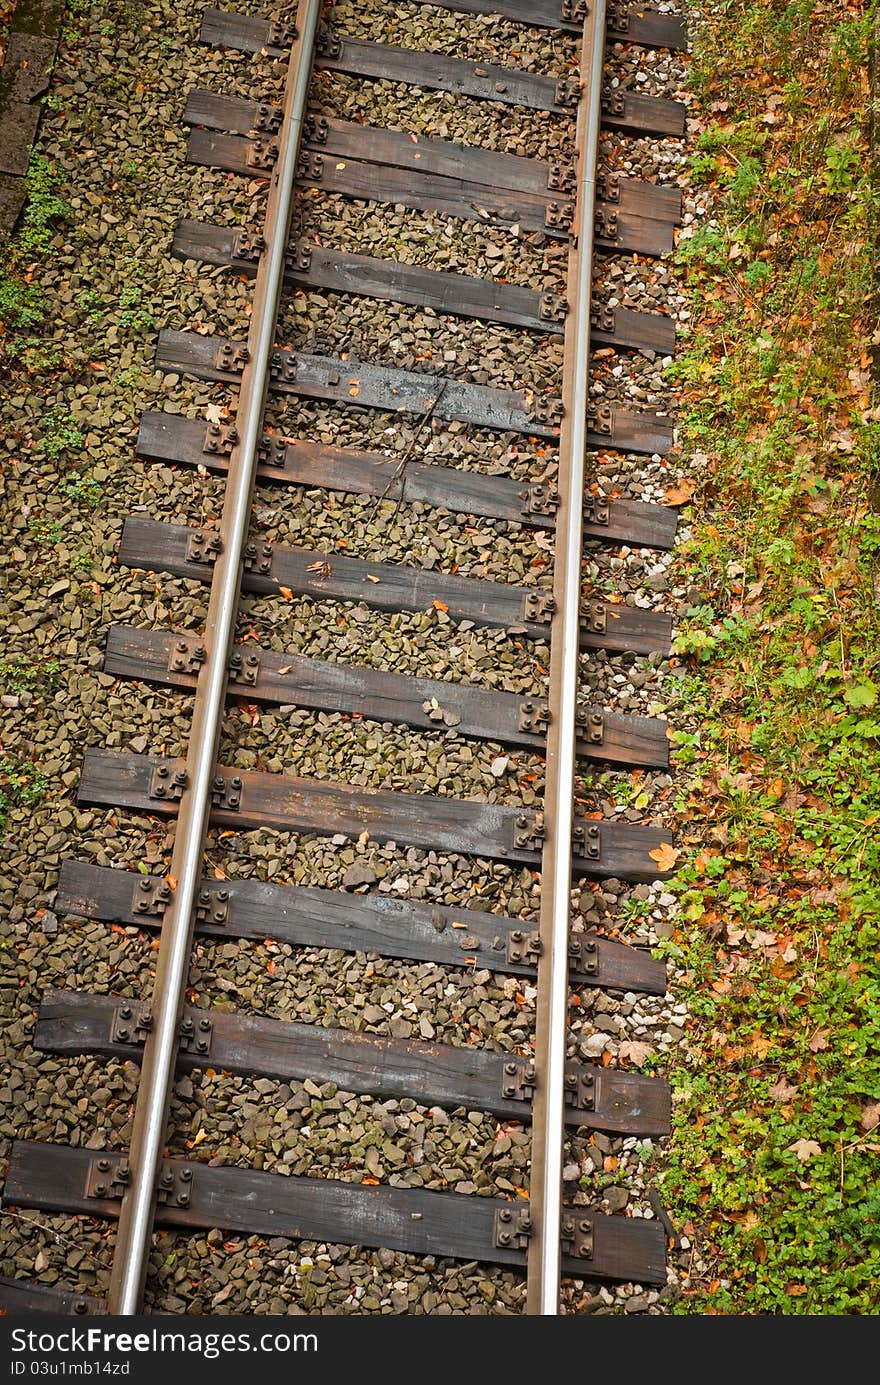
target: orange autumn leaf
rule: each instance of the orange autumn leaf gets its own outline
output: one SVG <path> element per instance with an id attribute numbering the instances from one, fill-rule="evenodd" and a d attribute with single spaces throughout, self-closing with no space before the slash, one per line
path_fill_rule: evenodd
<path id="1" fill-rule="evenodd" d="M 650 858 L 656 862 L 661 872 L 671 871 L 678 860 L 679 854 L 678 850 L 670 843 L 663 842 L 657 849 L 649 852 Z"/>
<path id="2" fill-rule="evenodd" d="M 435 599 L 432 604 L 434 608 L 442 612 L 448 612 L 448 605 L 439 600 Z"/>
<path id="3" fill-rule="evenodd" d="M 279 589 L 279 594 L 285 599 L 290 601 L 293 597 L 293 592 L 289 587 L 281 586 Z"/>

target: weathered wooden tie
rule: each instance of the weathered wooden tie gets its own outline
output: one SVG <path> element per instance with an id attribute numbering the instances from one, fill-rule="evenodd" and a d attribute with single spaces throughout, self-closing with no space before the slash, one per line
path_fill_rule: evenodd
<path id="1" fill-rule="evenodd" d="M 531 1122 L 531 1093 L 537 1079 L 529 1056 L 497 1053 L 481 1048 L 388 1038 L 380 1035 L 187 1006 L 182 1017 L 178 1067 L 182 1072 L 209 1067 L 228 1073 L 332 1084 L 346 1092 L 412 1099 L 423 1105 L 485 1111 L 504 1121 Z M 34 1039 L 37 1050 L 73 1055 L 96 1054 L 121 1059 L 138 1059 L 151 1023 L 149 1001 L 52 989 L 41 1002 Z M 630 1136 L 656 1136 L 668 1133 L 670 1114 L 669 1086 L 663 1079 L 573 1062 L 567 1066 L 566 1124 Z"/>
<path id="2" fill-rule="evenodd" d="M 586 0 L 416 0 L 414 2 L 464 13 L 499 16 L 527 26 L 555 29 L 577 35 L 581 34 L 586 16 Z M 200 37 L 203 43 L 254 53 L 264 52 L 273 57 L 286 56 L 291 40 L 285 26 L 260 17 L 209 8 L 204 14 Z M 684 21 L 677 16 L 616 3 L 607 7 L 606 36 L 609 41 L 631 43 L 646 47 L 687 49 L 687 36 Z"/>
<path id="3" fill-rule="evenodd" d="M 391 612 L 440 610 L 456 620 L 468 620 L 483 627 L 504 629 L 540 642 L 547 638 L 553 609 L 551 597 L 544 589 L 512 586 L 425 569 L 344 557 L 337 554 L 289 548 L 254 539 L 246 551 L 243 591 L 259 595 L 297 594 L 318 601 L 359 601 L 375 609 Z M 209 580 L 219 541 L 215 529 L 199 530 L 130 516 L 125 520 L 118 560 L 128 567 L 165 572 L 204 583 Z M 671 646 L 671 618 L 661 613 L 604 601 L 590 601 L 583 606 L 582 647 L 645 654 L 668 651 Z"/>
<path id="4" fill-rule="evenodd" d="M 359 665 L 342 664 L 266 650 L 249 643 L 236 646 L 229 676 L 228 695 L 252 702 L 299 707 L 432 731 L 455 730 L 456 735 L 490 741 L 543 753 L 546 739 L 546 703 L 540 698 L 525 698 L 468 684 L 412 677 Z M 199 635 L 113 626 L 108 633 L 103 669 L 109 674 L 193 690 L 204 646 Z M 667 725 L 663 720 L 614 713 L 595 706 L 583 708 L 577 752 L 582 758 L 603 763 L 665 767 L 669 758 Z"/>
<path id="5" fill-rule="evenodd" d="M 402 466 L 401 458 L 266 433 L 262 440 L 258 477 L 262 481 L 375 497 L 398 503 L 421 503 L 454 513 L 507 521 L 546 531 L 555 529 L 557 500 L 555 488 L 546 482 L 526 483 L 507 476 L 449 467 L 435 461 L 428 464 L 408 459 Z M 150 411 L 142 416 L 137 443 L 137 455 L 153 461 L 175 463 L 225 473 L 236 435 L 233 425 L 210 424 L 178 415 Z M 675 540 L 678 513 L 670 507 L 625 499 L 586 495 L 584 503 L 584 529 L 586 538 L 636 547 L 671 549 Z"/>
<path id="6" fill-rule="evenodd" d="M 562 334 L 567 309 L 563 295 L 538 293 L 529 288 L 425 268 L 324 247 L 302 239 L 292 245 L 286 269 L 286 282 L 291 285 L 430 308 L 441 314 L 478 318 L 484 321 L 520 327 L 546 335 Z M 175 231 L 172 252 L 178 258 L 227 268 L 233 273 L 252 278 L 256 268 L 255 249 L 260 243 L 249 226 L 237 231 L 206 223 L 182 220 Z M 672 354 L 676 342 L 673 319 L 663 314 L 609 307 L 595 303 L 590 338 L 595 345 L 650 352 L 665 356 Z"/>
<path id="7" fill-rule="evenodd" d="M 529 1228 L 528 1202 L 436 1191 L 275 1174 L 169 1158 L 163 1165 L 157 1223 L 177 1228 L 221 1228 L 242 1233 L 381 1247 L 422 1255 L 437 1255 L 524 1267 Z M 111 1218 L 117 1217 L 128 1166 L 125 1154 L 18 1141 L 14 1142 L 4 1195 L 9 1204 Z M 562 1227 L 563 1267 L 567 1274 L 648 1283 L 666 1283 L 665 1239 L 662 1227 L 653 1220 L 604 1215 L 586 1207 L 567 1208 Z"/>
<path id="8" fill-rule="evenodd" d="M 201 882 L 195 932 L 205 937 L 262 941 L 268 938 L 291 945 L 369 953 L 455 968 L 475 963 L 495 972 L 535 979 L 537 955 L 531 924 L 506 915 L 398 899 L 385 895 L 281 884 L 253 879 L 219 881 L 207 875 Z M 60 914 L 152 929 L 158 928 L 169 888 L 165 879 L 66 859 L 62 864 L 54 908 Z M 666 990 L 665 966 L 646 951 L 593 934 L 575 933 L 571 937 L 570 974 L 572 983 L 600 986 L 604 989 L 663 995 Z"/>
<path id="9" fill-rule="evenodd" d="M 468 180 L 459 175 L 424 172 L 390 163 L 371 162 L 352 156 L 346 158 L 306 149 L 297 172 L 298 186 L 316 188 L 356 200 L 399 204 L 413 209 L 501 227 L 516 225 L 529 232 L 541 232 L 559 239 L 567 238 L 571 229 L 572 201 L 561 193 L 555 198 L 500 188 L 490 182 Z M 674 247 L 674 220 L 665 215 L 665 191 L 643 183 L 639 201 L 657 196 L 658 216 L 609 201 L 598 202 L 593 236 L 598 249 L 661 257 Z M 187 142 L 187 162 L 251 177 L 270 177 L 273 165 L 271 140 L 215 132 L 199 127 L 191 130 Z M 449 146 L 457 151 L 457 163 L 478 173 L 476 161 L 463 156 L 483 152 L 460 146 Z"/>
<path id="10" fill-rule="evenodd" d="M 214 826 L 250 830 L 261 828 L 322 836 L 344 835 L 355 841 L 365 830 L 380 844 L 392 841 L 419 848 L 495 860 L 539 868 L 544 825 L 540 813 L 494 803 L 390 790 L 370 791 L 344 783 L 218 766 L 213 780 L 211 822 Z M 118 807 L 175 817 L 187 780 L 183 760 L 92 749 L 86 751 L 78 792 L 78 802 Z M 668 834 L 659 828 L 575 817 L 573 871 L 577 875 L 651 882 L 663 876 L 655 860 Z"/>
<path id="11" fill-rule="evenodd" d="M 562 408 L 559 399 L 530 389 L 510 390 L 480 385 L 450 377 L 363 362 L 351 357 L 344 359 L 280 347 L 273 352 L 270 389 L 276 393 L 321 400 L 348 407 L 433 416 L 442 421 L 459 421 L 502 432 L 516 432 L 552 440 L 558 436 Z M 154 356 L 157 369 L 219 383 L 237 384 L 246 358 L 246 348 L 242 342 L 211 335 L 162 329 Z M 598 406 L 590 410 L 588 440 L 592 446 L 639 453 L 665 455 L 673 444 L 672 422 L 663 415 Z"/>

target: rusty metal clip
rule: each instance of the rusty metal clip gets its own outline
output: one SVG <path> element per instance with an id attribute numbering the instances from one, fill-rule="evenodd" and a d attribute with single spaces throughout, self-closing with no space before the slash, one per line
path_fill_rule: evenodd
<path id="1" fill-rule="evenodd" d="M 550 721 L 550 714 L 547 702 L 542 699 L 529 699 L 519 704 L 518 730 L 525 732 L 535 732 L 542 734 Z"/>
<path id="2" fill-rule="evenodd" d="M 204 1014 L 186 1007 L 179 1027 L 178 1042 L 179 1050 L 207 1056 L 210 1052 L 213 1029 L 212 1021 Z"/>
<path id="3" fill-rule="evenodd" d="M 213 807 L 234 811 L 240 809 L 243 790 L 243 782 L 241 776 L 236 774 L 232 775 L 227 779 L 223 774 L 216 774 L 212 782 L 211 795 Z"/>
<path id="4" fill-rule="evenodd" d="M 263 435 L 258 445 L 257 454 L 259 465 L 266 466 L 283 470 L 286 464 L 286 458 L 287 444 L 283 438 L 271 435 Z"/>
<path id="5" fill-rule="evenodd" d="M 323 175 L 324 159 L 322 155 L 306 150 L 301 156 L 297 165 L 296 175 L 297 179 L 310 182 L 316 182 L 321 181 Z"/>
<path id="6" fill-rule="evenodd" d="M 613 428 L 613 414 L 610 405 L 599 405 L 597 406 L 589 406 L 587 410 L 587 421 L 588 427 L 591 431 L 605 435 L 611 435 Z"/>
<path id="7" fill-rule="evenodd" d="M 601 94 L 601 110 L 603 115 L 619 118 L 624 117 L 626 106 L 626 95 L 617 88 L 606 88 Z"/>
<path id="8" fill-rule="evenodd" d="M 530 1060 L 521 1058 L 505 1061 L 503 1069 L 501 1093 L 505 1099 L 531 1101 L 537 1082 L 535 1064 Z"/>
<path id="9" fill-rule="evenodd" d="M 591 1111 L 595 1110 L 595 1074 L 590 1071 L 570 1071 L 566 1072 L 564 1080 L 565 1091 L 564 1096 L 566 1106 L 575 1110 Z"/>
<path id="10" fill-rule="evenodd" d="M 157 1199 L 160 1203 L 172 1206 L 187 1207 L 190 1203 L 194 1169 L 189 1165 L 178 1166 L 163 1160 L 157 1182 Z"/>
<path id="11" fill-rule="evenodd" d="M 240 650 L 233 650 L 229 657 L 228 666 L 229 680 L 232 685 L 243 684 L 249 687 L 253 687 L 257 685 L 261 662 L 259 654 L 255 652 L 250 652 L 243 656 Z"/>
<path id="12" fill-rule="evenodd" d="M 519 497 L 523 502 L 523 516 L 552 516 L 559 507 L 559 496 L 558 491 L 554 486 L 542 483 L 536 483 L 525 488 L 519 492 Z"/>
<path id="13" fill-rule="evenodd" d="M 297 377 L 297 360 L 295 354 L 288 350 L 274 350 L 271 354 L 269 368 L 270 378 L 277 384 L 291 384 L 295 382 Z"/>
<path id="14" fill-rule="evenodd" d="M 215 423 L 208 423 L 202 446 L 202 451 L 207 454 L 221 456 L 230 456 L 234 448 L 239 443 L 239 435 L 235 426 L 225 426 Z"/>
<path id="15" fill-rule="evenodd" d="M 549 164 L 547 184 L 549 190 L 567 193 L 574 192 L 576 185 L 576 168 L 572 161 L 554 161 Z"/>
<path id="16" fill-rule="evenodd" d="M 278 140 L 258 137 L 248 141 L 245 161 L 248 167 L 258 170 L 267 171 L 272 169 L 277 161 L 279 149 Z"/>
<path id="17" fill-rule="evenodd" d="M 224 887 L 216 890 L 203 886 L 199 892 L 195 907 L 195 915 L 198 922 L 224 925 L 228 922 L 229 908 L 229 889 Z"/>
<path id="18" fill-rule="evenodd" d="M 607 608 L 602 602 L 584 602 L 581 607 L 581 618 L 583 625 L 592 633 L 605 635 L 607 627 Z"/>
<path id="19" fill-rule="evenodd" d="M 576 716 L 579 737 L 587 741 L 591 744 L 602 744 L 604 737 L 604 718 L 601 713 L 589 712 L 584 709 L 578 709 Z"/>
<path id="20" fill-rule="evenodd" d="M 329 136 L 329 122 L 324 116 L 311 115 L 305 120 L 304 135 L 304 142 L 308 144 L 325 144 Z"/>
<path id="21" fill-rule="evenodd" d="M 583 860 L 598 860 L 601 855 L 601 835 L 599 822 L 576 823 L 572 829 L 572 840 L 573 856 Z"/>
<path id="22" fill-rule="evenodd" d="M 614 333 L 616 319 L 614 309 L 594 301 L 590 313 L 591 328 L 596 331 L 602 331 L 608 333 Z"/>
<path id="23" fill-rule="evenodd" d="M 295 244 L 293 251 L 289 258 L 290 267 L 295 271 L 306 273 L 311 268 L 313 250 L 311 245 L 303 240 L 298 240 Z"/>
<path id="24" fill-rule="evenodd" d="M 271 571 L 273 560 L 273 546 L 271 542 L 266 542 L 259 544 L 253 541 L 248 541 L 243 551 L 243 565 L 245 569 L 267 576 Z"/>
<path id="25" fill-rule="evenodd" d="M 281 105 L 274 105 L 267 103 L 260 103 L 257 107 L 254 123 L 254 135 L 264 134 L 275 135 L 281 130 L 283 115 L 283 109 Z"/>
<path id="26" fill-rule="evenodd" d="M 596 196 L 598 200 L 618 203 L 620 199 L 620 179 L 617 173 L 603 173 L 597 178 L 596 187 Z"/>
<path id="27" fill-rule="evenodd" d="M 586 503 L 584 513 L 585 524 L 596 526 L 607 527 L 610 522 L 610 507 L 607 502 L 591 499 Z"/>
<path id="28" fill-rule="evenodd" d="M 176 641 L 168 659 L 168 671 L 174 673 L 183 673 L 196 676 L 207 657 L 206 647 L 200 643 L 192 645 L 185 638 Z"/>
<path id="29" fill-rule="evenodd" d="M 493 1238 L 495 1246 L 503 1248 L 526 1248 L 532 1229 L 532 1223 L 528 1206 L 522 1207 L 509 1206 L 500 1209 L 495 1213 Z"/>
<path id="30" fill-rule="evenodd" d="M 123 1000 L 115 1007 L 112 1015 L 109 1034 L 110 1044 L 143 1045 L 152 1029 L 153 1017 L 147 1002 L 132 1000 Z"/>
<path id="31" fill-rule="evenodd" d="M 89 1161 L 87 1169 L 85 1188 L 85 1197 L 91 1199 L 121 1199 L 130 1181 L 131 1171 L 127 1155 L 116 1153 L 114 1154 L 101 1154 Z"/>
<path id="32" fill-rule="evenodd" d="M 287 48 L 292 47 L 299 35 L 298 27 L 292 22 L 287 21 L 271 20 L 268 25 L 267 42 L 267 47 Z"/>
<path id="33" fill-rule="evenodd" d="M 517 929 L 511 931 L 508 937 L 507 952 L 508 962 L 520 964 L 536 964 L 543 947 L 541 940 L 537 932 L 526 933 L 522 930 Z"/>
<path id="34" fill-rule="evenodd" d="M 165 764 L 160 764 L 152 772 L 149 789 L 149 797 L 165 801 L 171 801 L 180 800 L 188 784 L 188 776 L 185 768 L 180 768 L 172 772 L 171 768 Z"/>
<path id="35" fill-rule="evenodd" d="M 531 411 L 531 416 L 534 421 L 549 426 L 555 426 L 560 424 L 564 416 L 564 407 L 561 399 L 556 397 L 542 395 L 535 398 Z"/>
<path id="36" fill-rule="evenodd" d="M 581 95 L 581 83 L 575 79 L 564 79 L 556 82 L 554 97 L 554 105 L 565 108 L 574 108 L 578 105 Z"/>
<path id="37" fill-rule="evenodd" d="M 542 320 L 563 324 L 568 314 L 569 308 L 567 300 L 564 296 L 549 291 L 541 294 L 539 301 L 539 313 Z"/>
<path id="38" fill-rule="evenodd" d="M 561 19 L 566 22 L 583 23 L 588 17 L 590 12 L 587 0 L 562 0 Z"/>
<path id="39" fill-rule="evenodd" d="M 593 1230 L 593 1221 L 588 1217 L 576 1217 L 573 1209 L 568 1209 L 561 1220 L 560 1237 L 563 1253 L 574 1258 L 588 1260 L 592 1259 L 594 1251 Z"/>
<path id="40" fill-rule="evenodd" d="M 618 228 L 618 210 L 600 206 L 595 209 L 594 230 L 596 237 L 606 240 L 617 241 L 619 237 Z"/>
<path id="41" fill-rule="evenodd" d="M 544 224 L 546 230 L 570 231 L 572 223 L 572 204 L 555 201 L 547 202 L 545 209 Z"/>
<path id="42" fill-rule="evenodd" d="M 543 813 L 535 813 L 534 815 L 518 814 L 514 820 L 513 843 L 515 849 L 524 850 L 540 851 L 542 846 L 545 834 Z"/>
<path id="43" fill-rule="evenodd" d="M 549 624 L 556 609 L 556 603 L 552 593 L 542 590 L 533 590 L 526 594 L 523 603 L 522 619 L 529 622 Z"/>
<path id="44" fill-rule="evenodd" d="M 166 878 L 155 876 L 141 876 L 133 889 L 131 912 L 136 915 L 145 915 L 158 916 L 164 913 L 172 897 L 172 890 Z"/>
<path id="45" fill-rule="evenodd" d="M 568 950 L 569 956 L 569 963 L 572 968 L 588 975 L 597 975 L 599 970 L 599 961 L 598 942 L 595 937 L 579 934 L 570 938 Z"/>
<path id="46" fill-rule="evenodd" d="M 265 239 L 262 233 L 257 227 L 250 225 L 245 225 L 236 232 L 233 243 L 233 256 L 238 259 L 252 262 L 257 261 L 266 249 Z"/>
<path id="47" fill-rule="evenodd" d="M 342 40 L 333 30 L 325 26 L 320 26 L 317 32 L 315 44 L 315 51 L 318 56 L 333 59 L 339 58 L 342 52 Z"/>
<path id="48" fill-rule="evenodd" d="M 241 374 L 250 356 L 246 342 L 227 341 L 220 344 L 215 354 L 214 363 L 218 369 L 232 373 Z"/>
<path id="49" fill-rule="evenodd" d="M 628 33 L 630 25 L 629 11 L 621 3 L 612 3 L 607 6 L 606 13 L 606 31 L 616 33 Z"/>
<path id="50" fill-rule="evenodd" d="M 214 563 L 222 549 L 222 544 L 219 534 L 213 530 L 192 530 L 188 536 L 186 550 L 186 560 L 193 563 L 210 565 Z"/>

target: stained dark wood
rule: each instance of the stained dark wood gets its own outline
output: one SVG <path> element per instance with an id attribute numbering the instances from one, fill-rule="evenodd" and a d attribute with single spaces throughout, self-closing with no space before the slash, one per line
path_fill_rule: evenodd
<path id="1" fill-rule="evenodd" d="M 50 1315 L 55 1316 L 93 1316 L 107 1314 L 107 1308 L 105 1300 L 86 1294 L 78 1294 L 68 1290 L 21 1279 L 15 1279 L 3 1276 L 0 1280 L 0 1314 L 10 1316 Z"/>
<path id="2" fill-rule="evenodd" d="M 248 701 L 297 706 L 441 732 L 454 725 L 455 734 L 543 752 L 546 737 L 519 728 L 523 698 L 470 685 L 407 676 L 356 665 L 333 663 L 296 655 L 279 654 L 250 644 L 237 646 L 242 659 L 257 654 L 260 662 L 253 685 L 230 684 L 229 695 L 246 697 Z M 199 636 L 115 626 L 108 631 L 104 670 L 115 676 L 148 681 L 190 690 L 196 686 L 195 674 L 169 670 L 170 657 L 183 646 L 190 651 L 199 644 Z M 578 755 L 593 761 L 628 765 L 666 767 L 669 759 L 667 725 L 663 720 L 604 712 L 597 707 L 585 710 L 604 715 L 604 734 L 600 745 L 579 737 Z"/>
<path id="3" fill-rule="evenodd" d="M 623 4 L 618 7 L 609 7 L 606 31 L 609 40 L 628 42 L 649 47 L 668 47 L 682 50 L 688 45 L 683 21 L 678 17 Z M 582 33 L 583 24 L 562 18 L 562 0 L 416 0 L 416 3 L 459 12 L 486 15 L 497 15 L 523 25 L 561 30 L 575 34 Z M 626 27 L 617 21 L 618 12 L 627 18 Z"/>
<path id="4" fill-rule="evenodd" d="M 433 1254 L 523 1267 L 526 1251 L 494 1246 L 494 1220 L 498 1210 L 526 1208 L 528 1203 L 460 1194 L 283 1175 L 172 1159 L 169 1167 L 192 1169 L 190 1204 L 187 1208 L 160 1203 L 156 1214 L 160 1226 L 218 1228 L 245 1233 L 388 1248 L 422 1255 Z M 94 1150 L 16 1141 L 13 1146 L 5 1195 L 10 1204 L 115 1218 L 119 1211 L 118 1199 L 87 1199 L 83 1188 Z M 594 1231 L 594 1254 L 588 1262 L 563 1256 L 564 1272 L 586 1277 L 620 1279 L 644 1283 L 665 1283 L 665 1239 L 662 1227 L 654 1220 L 609 1217 L 587 1209 L 577 1209 L 577 1216 L 589 1215 Z"/>
<path id="5" fill-rule="evenodd" d="M 261 481 L 381 497 L 397 503 L 423 503 L 455 513 L 505 520 L 551 532 L 555 527 L 555 513 L 532 512 L 522 483 L 506 477 L 408 460 L 402 477 L 398 477 L 400 458 L 295 439 L 285 439 L 280 465 L 258 464 L 257 474 Z M 207 424 L 178 415 L 149 412 L 142 415 L 137 444 L 138 455 L 151 460 L 200 467 L 223 474 L 228 470 L 228 457 L 203 451 Z M 589 539 L 669 550 L 674 545 L 677 521 L 674 508 L 623 499 L 607 502 L 608 522 L 599 523 L 593 516 L 591 497 L 584 515 L 584 534 Z"/>
<path id="6" fill-rule="evenodd" d="M 686 108 L 683 103 L 666 98 L 643 95 L 634 91 L 613 89 L 611 94 L 622 98 L 623 110 L 603 108 L 601 123 L 604 128 L 635 135 L 652 135 L 669 138 L 680 138 L 685 134 Z"/>
<path id="7" fill-rule="evenodd" d="M 550 625 L 523 618 L 524 600 L 533 590 L 434 571 L 277 546 L 273 549 L 270 576 L 249 569 L 243 572 L 243 590 L 256 594 L 278 594 L 281 588 L 317 600 L 354 600 L 384 611 L 429 610 L 439 600 L 453 619 L 473 621 L 476 625 L 512 630 L 539 641 L 549 637 Z M 130 567 L 165 571 L 174 575 L 203 582 L 210 580 L 211 566 L 187 559 L 187 542 L 193 529 L 129 516 L 125 521 L 119 553 L 119 562 Z M 645 653 L 669 650 L 671 639 L 671 618 L 661 613 L 610 603 L 597 603 L 607 617 L 605 630 L 597 633 L 585 622 L 582 631 L 582 647 Z"/>
<path id="8" fill-rule="evenodd" d="M 362 362 L 351 357 L 346 360 L 278 347 L 272 356 L 280 363 L 292 366 L 293 378 L 272 377 L 270 390 L 339 404 L 421 416 L 429 413 L 441 420 L 455 420 L 499 431 L 510 431 L 551 439 L 559 435 L 559 423 L 541 421 L 540 410 L 558 403 L 529 389 L 509 390 L 474 384 L 463 380 Z M 156 368 L 172 373 L 183 373 L 205 380 L 236 384 L 240 378 L 234 371 L 216 364 L 218 350 L 236 345 L 223 337 L 162 329 L 155 353 Z M 607 433 L 588 426 L 587 438 L 591 446 L 640 453 L 664 455 L 672 446 L 673 434 L 670 419 L 654 413 L 611 409 Z"/>
<path id="9" fill-rule="evenodd" d="M 425 849 L 537 867 L 541 864 L 541 851 L 517 844 L 518 827 L 532 829 L 536 814 L 496 803 L 386 790 L 370 791 L 343 783 L 217 766 L 215 785 L 222 777 L 228 789 L 233 778 L 240 780 L 239 807 L 213 806 L 210 819 L 213 826 L 249 830 L 261 828 L 318 836 L 344 835 L 355 841 L 365 829 L 377 842 L 394 842 Z M 150 796 L 151 776 L 161 766 L 171 775 L 183 768 L 183 762 L 160 757 L 90 749 L 85 754 L 77 802 L 118 807 L 165 816 L 176 816 L 178 802 Z M 572 866 L 575 876 L 645 881 L 662 878 L 651 852 L 657 853 L 670 834 L 658 828 L 576 818 L 574 826 L 583 832 L 598 828 L 598 855 L 594 858 L 576 855 Z"/>
<path id="10" fill-rule="evenodd" d="M 526 26 L 556 29 L 575 34 L 581 32 L 582 25 L 562 19 L 562 0 L 415 0 L 419 3 L 464 13 L 501 16 Z M 687 36 L 684 21 L 677 16 L 622 5 L 620 9 L 628 21 L 625 27 L 618 23 L 614 11 L 609 17 L 606 31 L 609 41 L 627 42 L 647 47 L 687 49 Z M 268 22 L 264 19 L 212 9 L 205 12 L 201 34 L 202 42 L 255 53 L 265 50 L 279 57 L 283 50 L 268 44 Z"/>
<path id="11" fill-rule="evenodd" d="M 564 321 L 550 321 L 540 314 L 541 295 L 528 288 L 424 268 L 323 247 L 301 240 L 288 261 L 284 279 L 290 285 L 431 308 L 440 313 L 518 326 L 547 336 L 564 332 Z M 667 315 L 612 308 L 610 328 L 602 321 L 593 324 L 591 339 L 593 346 L 611 346 L 671 355 L 675 344 L 675 325 Z M 177 258 L 218 265 L 249 278 L 256 273 L 256 262 L 235 255 L 235 231 L 223 227 L 183 220 L 176 229 L 172 249 Z"/>
<path id="12" fill-rule="evenodd" d="M 500 1120 L 531 1121 L 531 1102 L 503 1097 L 506 1055 L 474 1047 L 458 1047 L 421 1040 L 401 1040 L 314 1024 L 299 1024 L 219 1010 L 186 1007 L 185 1014 L 198 1030 L 199 1020 L 208 1017 L 213 1027 L 207 1055 L 184 1050 L 178 1054 L 178 1071 L 209 1067 L 236 1074 L 336 1084 L 342 1091 L 412 1099 L 425 1106 L 464 1107 L 490 1112 Z M 567 1072 L 579 1078 L 588 1072 L 593 1079 L 595 1102 L 593 1111 L 565 1108 L 568 1125 L 627 1135 L 655 1136 L 668 1133 L 670 1116 L 669 1085 L 661 1079 L 595 1066 L 568 1064 Z M 111 1037 L 113 1017 L 119 998 L 73 991 L 51 990 L 41 1002 L 34 1040 L 36 1049 L 73 1055 L 98 1053 L 106 1057 L 139 1060 L 141 1049 L 135 1044 L 122 1044 Z"/>
<path id="13" fill-rule="evenodd" d="M 455 968 L 476 957 L 479 966 L 500 973 L 535 979 L 535 964 L 507 960 L 511 932 L 533 931 L 534 925 L 505 915 L 397 899 L 384 894 L 355 894 L 342 890 L 275 884 L 254 879 L 218 881 L 205 877 L 200 885 L 212 898 L 220 888 L 228 893 L 228 921 L 222 924 L 198 919 L 195 932 L 215 938 L 274 939 L 291 945 L 366 952 Z M 62 863 L 54 908 L 57 913 L 144 928 L 159 928 L 159 916 L 138 913 L 132 906 L 141 876 L 136 873 L 66 859 Z M 589 938 L 596 943 L 596 971 L 586 973 L 575 960 L 570 967 L 570 981 L 614 990 L 663 995 L 666 990 L 666 967 L 646 951 L 591 934 L 576 934 L 579 939 Z"/>
<path id="14" fill-rule="evenodd" d="M 405 205 L 417 209 L 498 226 L 518 225 L 526 231 L 545 231 L 549 235 L 565 239 L 569 225 L 545 225 L 549 196 L 510 190 L 487 182 L 467 181 L 459 174 L 444 175 L 399 166 L 390 162 L 372 162 L 354 155 L 343 157 L 323 147 L 314 151 L 312 158 L 302 161 L 297 176 L 298 187 L 314 187 L 351 198 Z M 200 127 L 191 130 L 187 142 L 187 162 L 254 177 L 268 175 L 248 164 L 248 151 L 253 142 L 244 136 L 219 133 Z M 559 195 L 560 204 L 570 208 L 570 199 Z M 365 140 L 361 143 L 366 154 Z"/>
<path id="15" fill-rule="evenodd" d="M 296 185 L 313 188 L 367 202 L 390 203 L 488 225 L 505 227 L 516 224 L 527 231 L 540 231 L 563 240 L 568 234 L 565 198 L 558 198 L 562 220 L 551 226 L 547 220 L 548 199 L 531 194 L 499 190 L 489 185 L 363 161 L 318 155 L 301 162 Z M 627 251 L 648 256 L 665 255 L 673 246 L 673 222 L 668 216 L 670 190 L 642 182 L 637 200 L 646 210 L 637 210 L 621 197 L 621 203 L 597 201 L 597 216 L 616 217 L 615 229 L 602 230 L 598 223 L 594 238 L 598 250 Z M 267 171 L 255 170 L 247 158 L 253 142 L 246 137 L 192 128 L 187 141 L 187 162 L 250 176 L 268 176 Z M 649 215 L 649 209 L 656 209 L 659 215 Z"/>

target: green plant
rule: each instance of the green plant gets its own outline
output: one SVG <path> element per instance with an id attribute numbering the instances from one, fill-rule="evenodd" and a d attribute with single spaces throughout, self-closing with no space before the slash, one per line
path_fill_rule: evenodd
<path id="1" fill-rule="evenodd" d="M 101 484 L 92 478 L 83 475 L 79 475 L 65 486 L 65 494 L 74 499 L 83 503 L 90 509 L 96 508 L 100 501 L 102 493 Z"/>
<path id="2" fill-rule="evenodd" d="M 85 441 L 84 436 L 68 416 L 57 408 L 49 411 L 45 417 L 42 445 L 44 451 L 50 459 L 57 460 L 65 453 L 79 449 Z"/>

